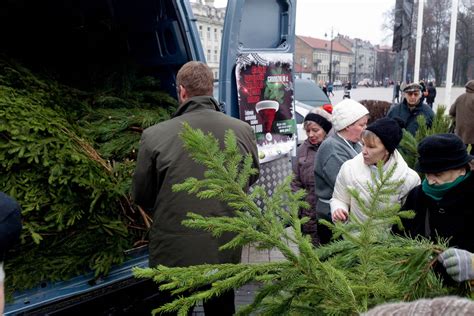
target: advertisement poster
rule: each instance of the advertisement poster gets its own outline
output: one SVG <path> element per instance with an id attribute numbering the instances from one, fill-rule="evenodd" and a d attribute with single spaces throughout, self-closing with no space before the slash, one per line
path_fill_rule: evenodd
<path id="1" fill-rule="evenodd" d="M 296 124 L 293 118 L 293 81 L 292 74 L 293 56 L 289 53 L 252 53 L 238 55 L 236 67 L 236 76 L 238 95 L 240 119 L 250 124 L 256 135 L 259 155 L 262 162 L 271 160 L 281 155 L 290 152 L 295 145 Z"/>

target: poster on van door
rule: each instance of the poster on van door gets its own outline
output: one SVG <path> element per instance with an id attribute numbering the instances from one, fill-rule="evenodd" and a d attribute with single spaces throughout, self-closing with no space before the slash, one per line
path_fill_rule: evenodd
<path id="1" fill-rule="evenodd" d="M 258 149 L 261 162 L 269 161 L 289 152 L 295 147 L 296 124 L 292 116 L 293 92 L 293 81 L 292 74 L 293 56 L 289 53 L 251 53 L 238 55 L 236 66 L 236 80 L 237 84 L 240 119 L 248 123 L 253 129 L 256 135 Z"/>

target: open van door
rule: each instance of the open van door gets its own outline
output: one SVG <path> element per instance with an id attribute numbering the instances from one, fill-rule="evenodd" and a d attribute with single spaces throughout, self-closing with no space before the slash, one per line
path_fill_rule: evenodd
<path id="1" fill-rule="evenodd" d="M 256 136 L 261 166 L 260 184 L 265 185 L 269 190 L 291 172 L 290 155 L 295 152 L 296 140 L 296 125 L 293 112 L 293 61 L 295 34 L 296 0 L 233 0 L 228 2 L 222 40 L 219 83 L 219 96 L 227 114 L 247 122 L 254 130 Z"/>

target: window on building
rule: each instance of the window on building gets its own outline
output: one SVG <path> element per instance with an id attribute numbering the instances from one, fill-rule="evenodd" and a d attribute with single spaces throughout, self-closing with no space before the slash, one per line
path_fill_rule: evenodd
<path id="1" fill-rule="evenodd" d="M 218 51 L 216 50 L 214 50 L 214 61 L 217 62 L 218 62 Z"/>
<path id="2" fill-rule="evenodd" d="M 202 42 L 203 38 L 203 30 L 202 25 L 199 25 L 199 34 Z"/>
<path id="3" fill-rule="evenodd" d="M 217 28 L 214 28 L 214 39 L 217 43 L 218 39 L 218 35 Z"/>
<path id="4" fill-rule="evenodd" d="M 211 40 L 211 28 L 209 27 L 207 27 L 207 36 L 208 40 Z"/>
<path id="5" fill-rule="evenodd" d="M 206 55 L 207 61 L 211 61 L 211 51 L 209 48 L 207 51 L 207 57 Z"/>

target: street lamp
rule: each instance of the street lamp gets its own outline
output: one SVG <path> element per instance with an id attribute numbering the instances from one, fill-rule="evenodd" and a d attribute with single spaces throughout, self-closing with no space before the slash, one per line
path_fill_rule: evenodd
<path id="1" fill-rule="evenodd" d="M 301 66 L 300 73 L 300 78 L 303 78 L 303 74 L 305 69 L 306 69 L 307 65 L 306 64 L 306 58 L 303 56 L 301 56 L 300 59 L 300 68 Z"/>
<path id="2" fill-rule="evenodd" d="M 328 72 L 329 77 L 329 81 L 332 82 L 333 82 L 332 77 L 332 61 L 333 43 L 333 28 L 331 28 L 330 46 L 329 66 L 329 74 Z M 327 33 L 325 33 L 325 37 L 327 37 Z"/>
<path id="3" fill-rule="evenodd" d="M 355 59 L 354 66 L 353 83 L 356 84 L 357 82 L 357 66 L 358 52 L 359 46 L 358 41 L 359 40 L 355 39 Z"/>

